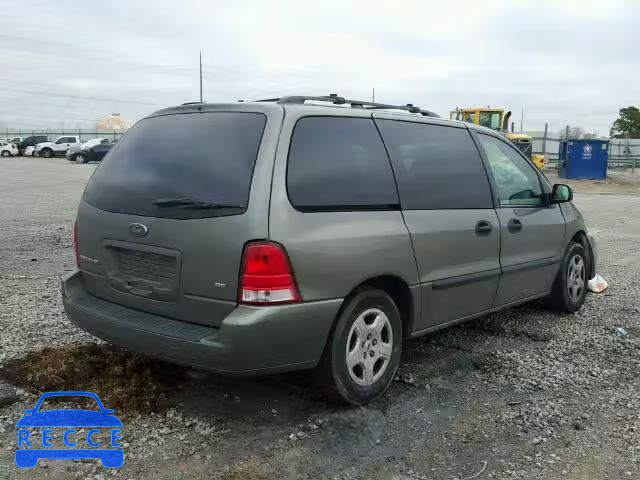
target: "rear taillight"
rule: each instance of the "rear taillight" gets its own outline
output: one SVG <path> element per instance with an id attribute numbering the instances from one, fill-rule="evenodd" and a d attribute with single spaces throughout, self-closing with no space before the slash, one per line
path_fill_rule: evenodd
<path id="1" fill-rule="evenodd" d="M 303 301 L 297 288 L 289 260 L 283 246 L 269 242 L 254 242 L 246 245 L 243 256 L 242 269 L 240 274 L 239 291 L 239 302 L 244 304 L 261 305 L 293 303 Z"/>
<path id="2" fill-rule="evenodd" d="M 73 237 L 74 253 L 76 265 L 79 269 L 80 266 L 79 257 L 78 234 L 77 227 L 77 222 L 74 222 L 73 233 Z"/>

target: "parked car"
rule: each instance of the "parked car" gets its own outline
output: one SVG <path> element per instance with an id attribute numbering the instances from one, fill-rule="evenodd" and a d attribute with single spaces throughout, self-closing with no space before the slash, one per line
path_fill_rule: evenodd
<path id="1" fill-rule="evenodd" d="M 19 152 L 17 147 L 14 143 L 4 142 L 0 142 L 0 156 L 4 157 L 17 156 Z"/>
<path id="2" fill-rule="evenodd" d="M 78 146 L 82 144 L 79 136 L 62 136 L 57 138 L 54 142 L 37 143 L 35 150 L 35 155 L 50 158 L 56 155 L 66 155 L 68 149 L 73 146 Z"/>
<path id="3" fill-rule="evenodd" d="M 8 143 L 12 143 L 16 145 L 17 146 L 20 142 L 24 140 L 24 137 L 20 136 L 14 136 L 16 137 L 9 138 L 6 140 Z"/>
<path id="4" fill-rule="evenodd" d="M 78 209 L 74 232 L 77 269 L 63 279 L 63 304 L 70 321 L 104 340 L 172 362 L 222 373 L 268 373 L 317 367 L 344 400 L 360 405 L 381 395 L 392 381 L 400 359 L 403 338 L 417 336 L 534 299 L 545 298 L 553 309 L 571 313 L 581 309 L 596 262 L 595 245 L 566 185 L 553 185 L 507 138 L 487 128 L 441 118 L 412 106 L 391 106 L 334 97 L 296 97 L 232 104 L 194 104 L 161 110 L 141 120 L 120 139 L 88 182 Z"/>
<path id="5" fill-rule="evenodd" d="M 80 144 L 76 144 L 70 147 L 67 151 L 67 158 L 69 158 L 69 155 L 79 151 L 84 148 L 88 148 L 97 144 L 104 143 L 109 143 L 109 140 L 103 137 L 98 137 L 87 140 Z"/>
<path id="6" fill-rule="evenodd" d="M 37 144 L 50 141 L 46 135 L 33 135 L 25 138 L 18 143 L 19 155 L 23 155 L 26 148 L 29 147 L 35 147 Z"/>
<path id="7" fill-rule="evenodd" d="M 35 146 L 28 146 L 30 147 L 26 147 L 22 153 L 23 156 L 34 156 Z"/>
<path id="8" fill-rule="evenodd" d="M 77 163 L 86 163 L 92 161 L 101 161 L 108 151 L 115 145 L 105 138 L 95 138 L 97 139 L 92 139 L 86 142 L 79 147 L 76 146 L 69 149 L 66 156 L 69 161 L 74 161 Z"/>

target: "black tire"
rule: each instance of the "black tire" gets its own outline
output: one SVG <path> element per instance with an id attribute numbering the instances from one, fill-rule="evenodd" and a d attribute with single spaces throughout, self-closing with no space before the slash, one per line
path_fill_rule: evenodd
<path id="1" fill-rule="evenodd" d="M 568 313 L 574 313 L 578 311 L 584 303 L 587 294 L 588 274 L 590 270 L 590 258 L 582 244 L 575 242 L 571 242 L 567 248 L 563 259 L 552 288 L 548 303 L 551 308 L 556 311 Z M 582 276 L 578 277 L 574 276 L 574 282 L 571 282 L 571 264 L 579 259 L 582 261 Z"/>
<path id="2" fill-rule="evenodd" d="M 75 162 L 79 164 L 83 164 L 88 162 L 88 159 L 86 155 L 81 153 L 77 154 L 76 154 L 74 158 Z"/>
<path id="3" fill-rule="evenodd" d="M 4 150 L 1 152 L 1 156 L 7 158 L 11 156 L 10 152 L 6 150 Z"/>
<path id="4" fill-rule="evenodd" d="M 53 156 L 53 152 L 52 150 L 48 148 L 45 148 L 40 151 L 40 156 L 44 157 L 45 158 L 52 158 Z"/>
<path id="5" fill-rule="evenodd" d="M 320 372 L 325 381 L 331 384 L 340 399 L 354 405 L 360 405 L 370 402 L 384 393 L 393 379 L 399 363 L 402 347 L 402 325 L 399 310 L 390 296 L 382 290 L 367 288 L 361 290 L 348 300 L 341 310 L 324 352 L 320 367 Z M 361 344 L 359 340 L 354 341 L 359 354 L 370 355 L 363 361 L 372 366 L 369 371 L 376 372 L 372 376 L 373 381 L 367 385 L 357 384 L 349 372 L 347 361 L 347 341 L 352 343 L 358 334 L 351 331 L 356 320 L 368 310 L 372 311 L 360 321 L 367 323 L 367 318 L 379 319 L 385 326 L 380 333 L 366 333 L 378 338 L 365 339 Z M 384 344 L 391 353 L 387 356 L 379 355 L 379 350 Z M 375 311 L 383 312 L 388 320 L 388 325 L 380 314 Z M 358 365 L 353 370 L 353 375 L 358 376 Z M 360 370 L 364 379 L 364 366 Z M 363 343 L 367 348 L 359 348 Z M 374 369 L 378 364 L 378 370 Z"/>

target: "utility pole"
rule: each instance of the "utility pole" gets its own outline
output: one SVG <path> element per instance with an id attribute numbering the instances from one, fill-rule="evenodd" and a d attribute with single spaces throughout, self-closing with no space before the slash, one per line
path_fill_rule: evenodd
<path id="1" fill-rule="evenodd" d="M 200 50 L 199 61 L 199 88 L 200 96 L 199 94 L 200 102 L 201 103 L 203 103 L 203 89 L 202 78 L 203 80 L 202 71 L 202 53 Z"/>
<path id="2" fill-rule="evenodd" d="M 523 124 L 524 110 L 522 106 L 521 109 L 521 116 L 520 129 L 520 133 L 522 133 L 523 129 Z"/>
<path id="3" fill-rule="evenodd" d="M 631 154 L 629 134 L 627 131 L 626 135 L 625 154 L 627 162 L 626 163 L 628 162 L 631 155 Z M 636 163 L 636 158 L 637 157 L 633 156 L 631 166 L 632 171 L 631 169 L 632 174 L 635 173 Z"/>
<path id="4" fill-rule="evenodd" d="M 372 102 L 375 102 L 375 88 L 372 88 Z"/>
<path id="5" fill-rule="evenodd" d="M 548 124 L 549 123 L 545 122 L 544 133 L 542 145 L 542 154 L 546 159 L 546 146 L 548 135 Z"/>

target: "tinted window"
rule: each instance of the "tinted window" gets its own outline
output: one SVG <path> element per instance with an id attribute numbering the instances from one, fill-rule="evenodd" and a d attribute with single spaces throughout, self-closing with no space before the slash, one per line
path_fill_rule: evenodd
<path id="1" fill-rule="evenodd" d="M 302 209 L 332 209 L 383 208 L 399 204 L 391 167 L 383 144 L 372 120 L 363 118 L 307 117 L 299 120 L 294 129 L 290 148 L 287 173 L 287 185 L 289 197 L 293 205 Z"/>
<path id="2" fill-rule="evenodd" d="M 402 207 L 406 209 L 462 209 L 493 208 L 490 187 L 480 155 L 468 131 L 464 129 L 430 124 L 388 120 L 377 120 L 378 124 L 391 158 L 398 185 Z"/>
<path id="3" fill-rule="evenodd" d="M 88 184 L 84 196 L 85 201 L 107 211 L 149 216 L 176 218 L 190 218 L 240 213 L 235 209 L 187 208 L 183 205 L 154 206 L 154 201 L 187 198 L 206 203 L 236 205 L 244 210 L 247 206 L 253 170 L 266 120 L 264 114 L 219 112 L 168 115 L 144 119 L 131 128 L 113 147 Z"/>
<path id="4" fill-rule="evenodd" d="M 499 204 L 503 206 L 543 206 L 542 192 L 540 180 L 533 166 L 528 163 L 515 149 L 505 142 L 492 136 L 481 134 L 479 136 L 482 147 L 487 157 L 496 186 Z"/>

